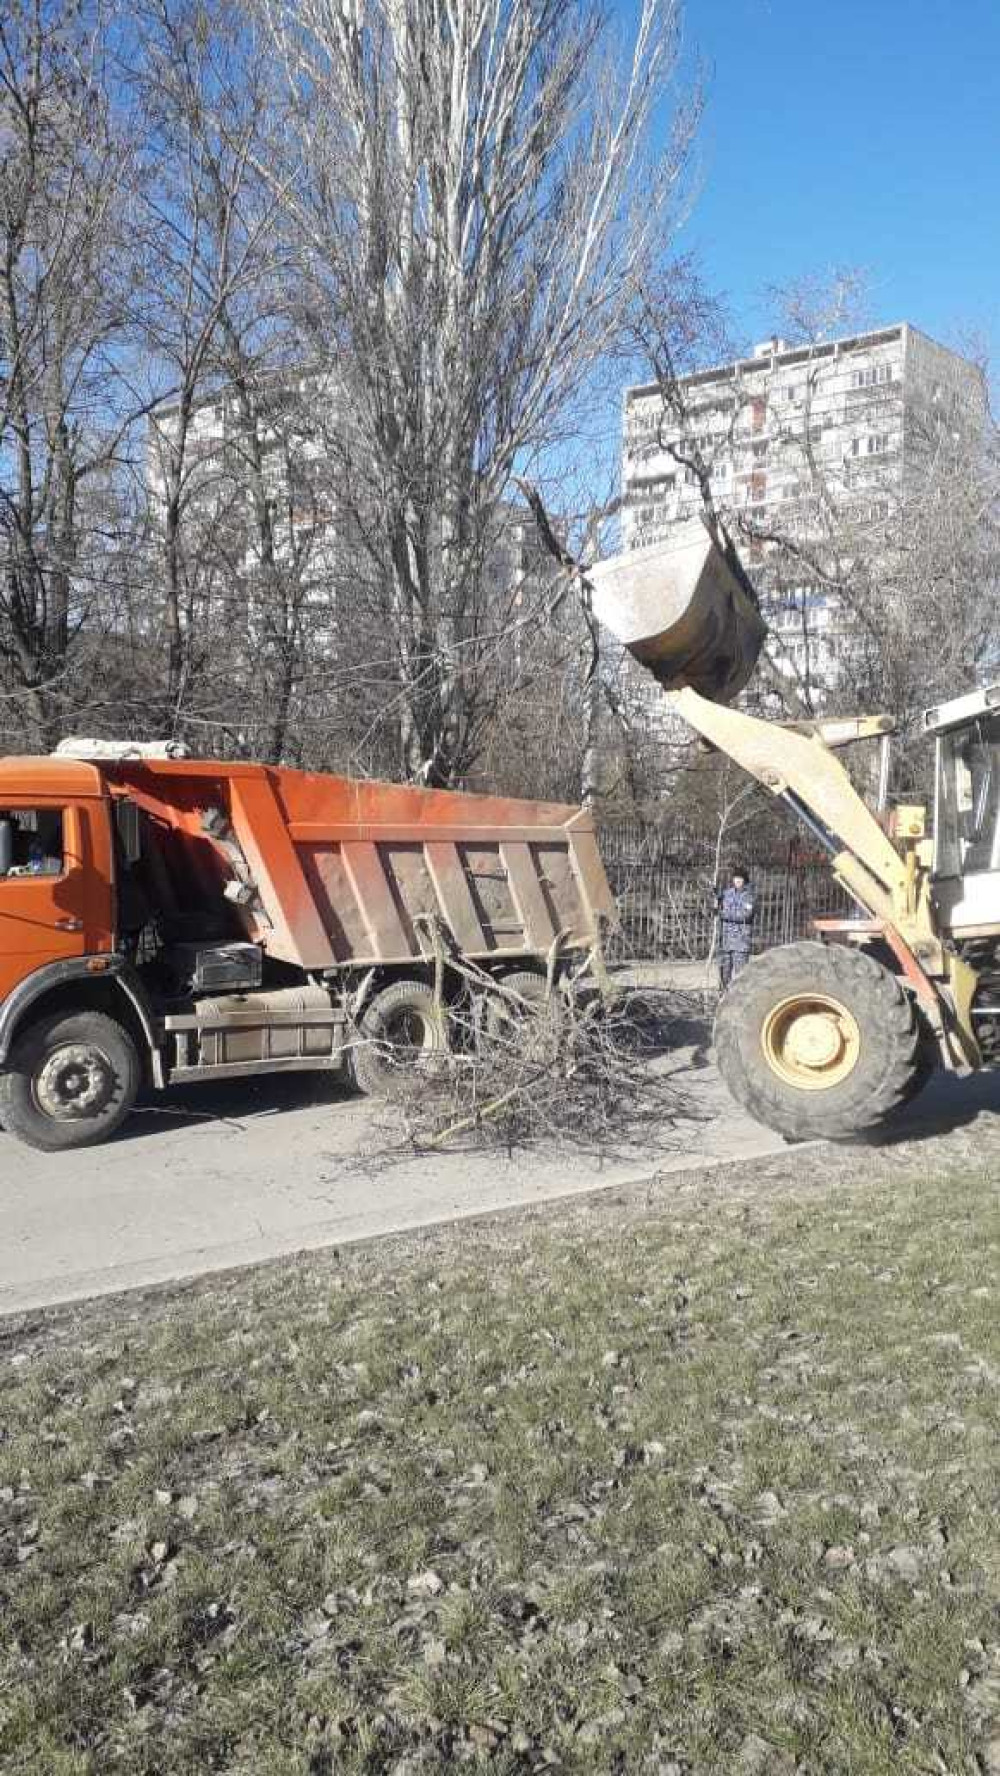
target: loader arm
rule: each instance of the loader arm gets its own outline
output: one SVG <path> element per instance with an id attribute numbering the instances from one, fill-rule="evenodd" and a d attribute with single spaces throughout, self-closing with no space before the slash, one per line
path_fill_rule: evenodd
<path id="1" fill-rule="evenodd" d="M 817 723 L 813 732 L 777 724 L 716 703 L 687 688 L 670 694 L 671 706 L 709 743 L 735 761 L 800 818 L 828 850 L 833 874 L 877 923 L 922 1004 L 946 1066 L 964 1069 L 982 1064 L 970 1008 L 977 984 L 976 971 L 953 950 L 940 942 L 925 879 L 916 869 L 914 854 L 900 855 L 855 787 L 832 747 L 884 733 L 889 724 L 880 718 L 862 718 L 852 723 Z"/>
<path id="2" fill-rule="evenodd" d="M 833 872 L 873 917 L 892 924 L 916 913 L 907 866 L 850 780 L 846 770 L 822 736 L 820 723 L 812 734 L 785 727 L 709 700 L 688 687 L 670 695 L 672 706 L 699 734 L 738 764 L 799 816 L 830 852 Z M 871 732 L 885 732 L 885 727 L 872 725 Z"/>

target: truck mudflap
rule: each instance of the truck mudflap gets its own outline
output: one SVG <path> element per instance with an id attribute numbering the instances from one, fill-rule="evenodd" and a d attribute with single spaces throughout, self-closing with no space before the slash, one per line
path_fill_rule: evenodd
<path id="1" fill-rule="evenodd" d="M 110 980 L 132 1008 L 146 1039 L 154 1084 L 159 1088 L 165 1087 L 166 1079 L 156 1022 L 146 992 L 125 957 L 117 953 L 79 956 L 47 964 L 22 980 L 0 1005 L 0 1070 L 6 1065 L 10 1051 L 19 1029 L 32 1007 L 51 993 L 77 980 L 90 984 Z"/>

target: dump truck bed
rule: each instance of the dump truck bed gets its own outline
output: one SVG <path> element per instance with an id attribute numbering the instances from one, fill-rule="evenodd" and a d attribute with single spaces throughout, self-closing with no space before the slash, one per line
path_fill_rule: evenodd
<path id="1" fill-rule="evenodd" d="M 113 795 L 126 795 L 144 811 L 146 841 L 159 899 L 182 911 L 223 908 L 249 939 L 262 944 L 269 956 L 309 971 L 408 962 L 433 950 L 433 930 L 463 955 L 481 962 L 547 956 L 554 943 L 562 950 L 589 949 L 615 910 L 589 812 L 574 806 L 430 790 L 259 766 L 184 759 L 108 764 L 105 774 Z M 257 894 L 248 905 L 234 906 L 224 898 L 225 883 L 233 881 L 233 858 L 242 857 Z M 205 829 L 212 810 L 222 811 L 236 846 Z"/>

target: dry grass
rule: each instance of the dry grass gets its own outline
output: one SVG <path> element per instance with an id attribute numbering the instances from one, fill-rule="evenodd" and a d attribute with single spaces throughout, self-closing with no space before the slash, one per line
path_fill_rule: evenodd
<path id="1" fill-rule="evenodd" d="M 273 1268 L 176 1291 L 8 1324 L 0 1351 L 1 1764 L 13 1776 L 168 1776 L 217 1770 L 240 1776 L 451 1770 L 621 1772 L 981 1773 L 1000 1752 L 1000 1560 L 998 1554 L 997 1164 L 952 1138 L 895 1153 L 794 1153 L 737 1182 L 731 1172 Z"/>

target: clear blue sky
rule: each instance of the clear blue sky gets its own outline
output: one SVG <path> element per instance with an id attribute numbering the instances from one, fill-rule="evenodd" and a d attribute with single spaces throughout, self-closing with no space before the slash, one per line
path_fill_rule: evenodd
<path id="1" fill-rule="evenodd" d="M 712 286 L 727 294 L 741 331 L 759 338 L 773 330 L 763 287 L 840 264 L 868 267 L 873 321 L 909 320 L 946 343 L 956 344 L 971 330 L 985 336 L 991 350 L 995 382 L 1000 368 L 1000 0 L 700 0 L 685 0 L 686 56 L 701 55 L 708 67 L 708 104 L 698 148 L 698 196 L 678 243 L 697 250 Z M 635 0 L 617 0 L 624 15 L 630 14 Z"/>

